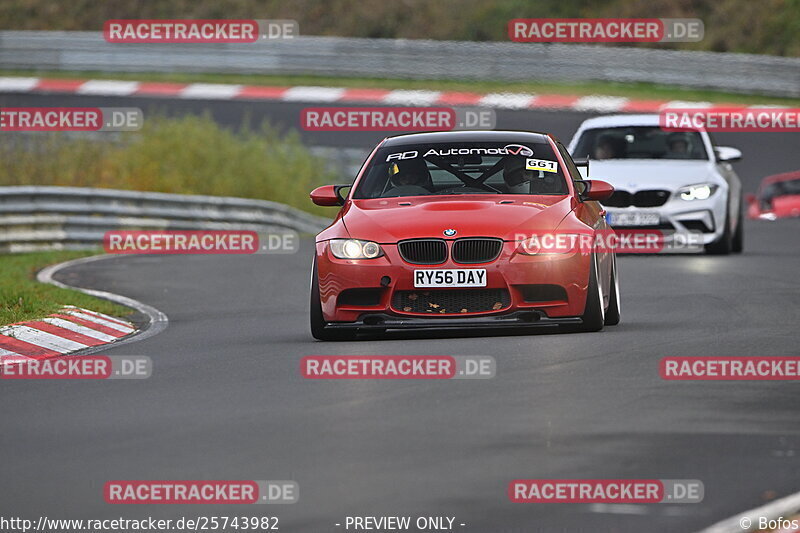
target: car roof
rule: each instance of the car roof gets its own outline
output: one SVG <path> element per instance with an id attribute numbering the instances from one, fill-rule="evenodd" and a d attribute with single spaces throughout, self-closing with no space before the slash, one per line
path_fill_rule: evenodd
<path id="1" fill-rule="evenodd" d="M 762 180 L 762 184 L 767 184 L 784 181 L 789 181 L 797 179 L 800 179 L 800 170 L 768 176 Z"/>
<path id="2" fill-rule="evenodd" d="M 609 127 L 642 126 L 659 126 L 659 114 L 619 114 L 617 115 L 611 115 L 596 117 L 588 119 L 581 124 L 581 129 Z"/>
<path id="3" fill-rule="evenodd" d="M 439 143 L 485 142 L 542 143 L 547 143 L 547 134 L 538 132 L 522 131 L 472 130 L 468 131 L 455 131 L 420 133 L 405 134 L 387 138 L 382 146 L 387 147 L 418 144 Z"/>

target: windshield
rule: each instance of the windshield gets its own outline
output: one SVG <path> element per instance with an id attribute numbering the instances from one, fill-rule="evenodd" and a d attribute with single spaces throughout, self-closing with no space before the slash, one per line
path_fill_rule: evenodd
<path id="1" fill-rule="evenodd" d="M 656 126 L 637 126 L 588 129 L 582 133 L 572 157 L 583 158 L 589 157 L 596 160 L 617 159 L 665 159 L 708 160 L 708 155 L 699 132 L 667 132 Z"/>
<path id="2" fill-rule="evenodd" d="M 414 196 L 487 194 L 563 195 L 568 193 L 564 172 L 549 143 L 527 143 L 523 144 L 497 143 L 440 143 L 385 147 L 376 153 L 353 194 L 354 199 L 363 199 Z"/>
<path id="3" fill-rule="evenodd" d="M 792 180 L 789 180 L 774 182 L 764 187 L 760 199 L 762 208 L 767 208 L 771 206 L 773 199 L 781 196 L 800 195 L 800 179 L 796 179 Z"/>

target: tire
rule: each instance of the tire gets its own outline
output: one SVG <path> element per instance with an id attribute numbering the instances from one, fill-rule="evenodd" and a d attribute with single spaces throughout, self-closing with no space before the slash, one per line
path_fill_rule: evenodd
<path id="1" fill-rule="evenodd" d="M 737 254 L 742 253 L 743 249 L 744 238 L 743 234 L 744 230 L 744 212 L 742 208 L 742 204 L 740 202 L 740 210 L 739 210 L 737 226 L 732 239 L 732 252 Z"/>
<path id="2" fill-rule="evenodd" d="M 311 334 L 315 339 L 324 341 L 345 340 L 355 338 L 355 333 L 350 331 L 338 330 L 332 330 L 326 327 L 327 323 L 324 318 L 322 311 L 316 262 L 314 258 L 310 288 L 310 324 Z"/>
<path id="3" fill-rule="evenodd" d="M 608 307 L 605 312 L 604 325 L 607 326 L 615 326 L 619 324 L 621 315 L 620 310 L 620 306 L 619 285 L 616 258 L 615 254 L 613 261 L 611 284 L 610 285 L 611 288 Z"/>
<path id="4" fill-rule="evenodd" d="M 714 255 L 727 255 L 731 253 L 733 246 L 733 237 L 730 228 L 730 213 L 728 209 L 724 222 L 725 226 L 722 236 L 714 242 L 705 245 L 705 250 L 707 254 Z"/>
<path id="5" fill-rule="evenodd" d="M 594 332 L 602 330 L 604 325 L 604 308 L 598 276 L 597 260 L 595 255 L 592 255 L 587 293 L 587 297 L 584 312 L 581 316 L 582 323 L 578 328 L 579 331 L 588 332 Z"/>

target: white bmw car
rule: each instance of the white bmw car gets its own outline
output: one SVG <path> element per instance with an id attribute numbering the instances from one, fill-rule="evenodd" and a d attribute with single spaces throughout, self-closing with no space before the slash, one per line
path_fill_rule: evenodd
<path id="1" fill-rule="evenodd" d="M 591 159 L 591 176 L 612 183 L 615 193 L 603 203 L 607 211 L 607 219 L 611 227 L 625 229 L 659 229 L 672 236 L 676 233 L 693 234 L 693 239 L 700 242 L 708 253 L 724 254 L 741 252 L 743 247 L 743 208 L 741 183 L 730 163 L 743 157 L 738 149 L 714 145 L 707 131 L 669 132 L 659 128 L 659 115 L 617 115 L 592 118 L 583 122 L 570 143 L 569 150 L 574 159 Z"/>

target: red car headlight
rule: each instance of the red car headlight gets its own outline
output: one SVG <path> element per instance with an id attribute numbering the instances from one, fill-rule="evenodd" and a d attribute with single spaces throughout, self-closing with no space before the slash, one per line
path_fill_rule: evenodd
<path id="1" fill-rule="evenodd" d="M 332 239 L 329 243 L 332 254 L 339 259 L 373 259 L 384 255 L 380 245 L 374 242 L 354 239 Z"/>
<path id="2" fill-rule="evenodd" d="M 535 234 L 523 239 L 517 239 L 517 253 L 524 255 L 550 255 L 569 254 L 580 250 L 583 236 L 579 234 L 570 234 L 549 233 L 545 234 Z"/>

